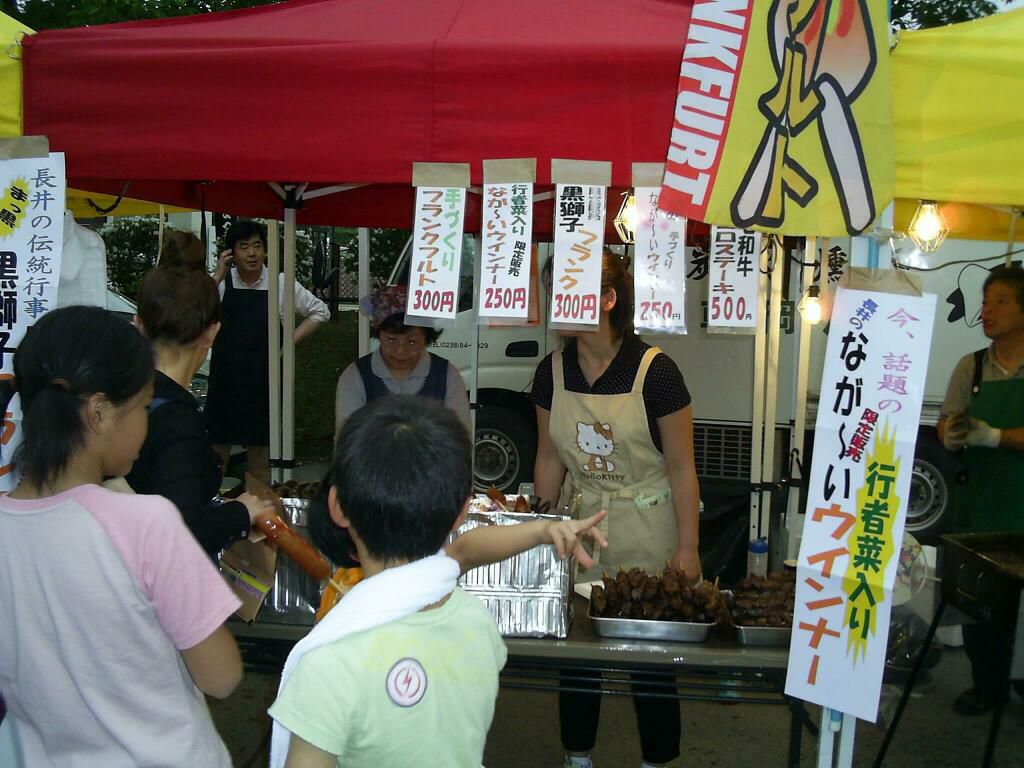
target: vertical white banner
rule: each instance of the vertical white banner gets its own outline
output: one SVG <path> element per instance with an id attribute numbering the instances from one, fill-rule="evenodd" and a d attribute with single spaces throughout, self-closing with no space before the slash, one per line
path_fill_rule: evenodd
<path id="1" fill-rule="evenodd" d="M 655 333 L 686 334 L 685 296 L 686 274 L 685 249 L 686 219 L 658 209 L 659 187 L 638 187 L 634 189 L 637 211 L 637 226 L 635 231 L 634 258 L 632 269 L 634 280 L 634 326 L 639 331 Z"/>
<path id="2" fill-rule="evenodd" d="M 929 355 L 936 298 L 931 293 L 919 297 L 838 287 L 831 319 L 815 431 L 806 513 L 798 562 L 796 599 L 786 689 L 789 695 L 871 721 L 876 720 L 892 604 L 892 588 L 898 566 Z"/>
<path id="3" fill-rule="evenodd" d="M 464 219 L 466 189 L 459 187 L 418 187 L 417 193 L 406 317 L 414 322 L 417 317 L 428 324 L 437 320 L 454 322 L 457 313 Z"/>
<path id="4" fill-rule="evenodd" d="M 56 308 L 62 255 L 66 188 L 64 154 L 52 153 L 47 157 L 0 161 L 0 380 L 13 379 L 13 355 L 28 329 L 45 313 Z M 10 490 L 16 482 L 11 462 L 13 454 L 21 440 L 21 410 L 17 394 L 5 410 L 0 438 L 0 490 Z"/>
<path id="5" fill-rule="evenodd" d="M 590 185 L 556 184 L 552 296 L 550 322 L 553 327 L 596 329 L 600 315 L 601 272 L 604 240 L 607 189 L 602 186 Z"/>
<path id="6" fill-rule="evenodd" d="M 758 291 L 759 260 L 761 245 L 761 233 L 750 230 L 713 226 L 711 230 L 709 259 L 708 300 L 708 332 L 755 333 L 759 308 Z"/>
<path id="7" fill-rule="evenodd" d="M 478 304 L 480 319 L 488 321 L 501 320 L 527 323 L 529 313 L 529 297 L 532 251 L 532 208 L 533 184 L 528 182 L 514 183 L 485 184 L 483 192 L 482 250 Z"/>

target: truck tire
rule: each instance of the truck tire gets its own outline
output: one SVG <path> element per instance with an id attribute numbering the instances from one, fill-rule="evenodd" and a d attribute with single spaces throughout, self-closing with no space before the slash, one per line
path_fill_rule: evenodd
<path id="1" fill-rule="evenodd" d="M 534 426 L 513 410 L 491 406 L 485 406 L 476 413 L 474 477 L 474 487 L 477 492 L 484 492 L 492 485 L 505 493 L 516 493 L 521 482 L 532 482 L 534 461 L 536 449 L 536 431 Z"/>
<path id="2" fill-rule="evenodd" d="M 905 530 L 923 544 L 937 544 L 940 535 L 951 530 L 953 518 L 952 498 L 956 472 L 956 459 L 940 445 L 935 434 L 929 431 L 919 434 L 913 465 Z"/>

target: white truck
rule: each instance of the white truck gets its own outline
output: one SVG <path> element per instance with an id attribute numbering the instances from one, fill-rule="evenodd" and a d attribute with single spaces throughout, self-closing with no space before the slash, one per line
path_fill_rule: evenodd
<path id="1" fill-rule="evenodd" d="M 937 313 L 908 511 L 907 530 L 927 542 L 949 527 L 952 487 L 956 470 L 955 459 L 938 444 L 934 428 L 950 374 L 960 357 L 986 344 L 980 329 L 981 286 L 989 269 L 1003 262 L 996 257 L 1005 252 L 1005 243 L 948 240 L 938 253 L 921 255 L 906 239 L 897 253 L 902 262 L 918 268 L 954 264 L 941 270 L 916 272 L 925 291 L 937 294 Z M 753 411 L 754 337 L 715 335 L 706 333 L 707 260 L 699 248 L 687 250 L 687 336 L 645 336 L 645 340 L 660 347 L 677 362 L 693 398 L 695 458 L 703 492 L 750 492 Z M 475 468 L 477 486 L 514 490 L 521 481 L 531 481 L 536 442 L 535 412 L 528 395 L 536 366 L 559 342 L 543 323 L 532 326 L 479 327 Z M 775 476 L 764 480 L 784 484 L 792 470 L 796 341 L 799 330 L 796 288 L 799 268 L 796 261 L 788 258 L 784 279 L 776 423 Z M 446 329 L 432 349 L 458 367 L 470 388 L 474 334 L 473 266 L 477 259 L 477 241 L 467 235 L 464 246 L 457 326 Z M 807 432 L 812 432 L 826 339 L 825 326 L 811 327 Z M 836 283 L 849 259 L 850 239 L 819 240 L 823 287 Z M 404 282 L 408 273 L 408 247 L 392 273 L 392 282 Z M 542 242 L 536 251 L 542 266 L 550 253 L 550 245 Z M 545 291 L 539 290 L 542 319 L 546 317 Z M 803 455 L 805 474 L 809 471 L 809 452 Z M 888 259 L 889 249 L 882 248 L 882 259 Z"/>

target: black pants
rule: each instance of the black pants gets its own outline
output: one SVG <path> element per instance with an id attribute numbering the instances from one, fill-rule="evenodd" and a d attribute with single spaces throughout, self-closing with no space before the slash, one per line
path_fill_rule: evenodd
<path id="1" fill-rule="evenodd" d="M 663 677 L 631 673 L 632 698 L 638 722 L 643 760 L 652 763 L 668 763 L 680 755 L 681 722 L 679 700 L 647 697 L 644 692 L 666 692 L 666 688 L 649 685 L 651 681 L 664 681 Z M 595 745 L 601 705 L 601 694 L 562 690 L 559 694 L 559 713 L 562 743 L 567 752 L 589 752 Z M 561 678 L 561 688 L 584 688 L 599 691 L 601 679 L 594 673 L 565 671 L 574 679 Z"/>
<path id="2" fill-rule="evenodd" d="M 993 631 L 987 624 L 964 624 L 962 628 L 965 651 L 971 663 L 973 687 L 994 700 L 999 696 L 1004 695 L 1009 669 L 1009 649 L 1003 636 Z"/>

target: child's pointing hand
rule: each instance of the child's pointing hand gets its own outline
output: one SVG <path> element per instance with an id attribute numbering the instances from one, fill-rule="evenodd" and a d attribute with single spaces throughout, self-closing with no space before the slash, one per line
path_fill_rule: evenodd
<path id="1" fill-rule="evenodd" d="M 594 541 L 595 546 L 604 547 L 609 546 L 607 540 L 597 526 L 607 515 L 607 511 L 603 510 L 585 519 L 550 522 L 546 532 L 550 544 L 554 545 L 559 558 L 563 559 L 570 555 L 575 557 L 582 567 L 589 568 L 594 564 L 593 560 L 582 545 L 583 537 L 589 537 Z"/>

